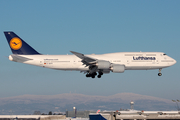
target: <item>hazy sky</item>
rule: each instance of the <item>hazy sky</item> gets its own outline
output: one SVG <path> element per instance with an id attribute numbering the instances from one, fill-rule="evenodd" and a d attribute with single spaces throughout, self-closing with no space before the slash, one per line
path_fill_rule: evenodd
<path id="1" fill-rule="evenodd" d="M 16 1 L 10 0 L 1 0 L 0 7 L 0 38 L 1 42 L 0 47 L 1 51 L 0 58 L 0 97 L 7 97 L 27 94 L 42 95 L 52 95 L 66 93 L 78 93 L 92 95 L 104 95 L 102 96 L 112 95 L 117 93 L 128 92 L 170 99 L 180 99 L 180 46 L 180 1 L 176 0 L 161 0 L 155 1 L 145 0 L 140 0 L 136 1 L 132 0 L 115 1 L 97 0 L 86 1 L 82 0 L 74 1 L 62 0 L 31 0 L 27 1 L 21 0 Z M 75 51 L 87 54 L 99 54 L 117 52 L 137 52 L 141 51 L 146 52 L 164 52 L 177 61 L 177 63 L 173 66 L 162 70 L 162 77 L 157 76 L 159 70 L 139 71 L 125 71 L 125 73 L 114 73 L 103 75 L 101 79 L 97 79 L 86 78 L 84 74 L 77 71 L 61 71 L 43 68 L 10 61 L 6 57 L 12 54 L 2 31 L 13 31 L 39 52 L 45 54 L 71 54 L 70 51 Z"/>

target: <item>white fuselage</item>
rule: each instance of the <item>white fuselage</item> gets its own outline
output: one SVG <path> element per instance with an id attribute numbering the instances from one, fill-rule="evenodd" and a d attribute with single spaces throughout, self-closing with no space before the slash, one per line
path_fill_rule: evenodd
<path id="1" fill-rule="evenodd" d="M 118 53 L 113 53 L 97 55 L 94 54 L 90 55 L 85 55 L 88 56 L 88 57 L 100 60 L 105 60 L 110 62 L 111 63 L 116 64 L 120 64 L 125 66 L 125 70 L 142 70 L 159 69 L 171 66 L 175 64 L 177 62 L 174 59 L 161 52 L 120 52 Z M 60 70 L 72 70 L 83 71 L 87 71 L 90 69 L 84 65 L 83 64 L 81 61 L 81 59 L 74 55 L 14 55 L 14 54 L 9 56 L 9 59 L 12 61 L 39 66 L 47 68 L 55 69 Z"/>

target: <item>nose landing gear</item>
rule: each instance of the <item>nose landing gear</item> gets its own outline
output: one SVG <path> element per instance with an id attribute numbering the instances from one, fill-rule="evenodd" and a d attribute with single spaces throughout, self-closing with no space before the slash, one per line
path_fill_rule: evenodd
<path id="1" fill-rule="evenodd" d="M 163 69 L 161 67 L 159 70 L 158 76 L 162 76 L 161 70 Z"/>

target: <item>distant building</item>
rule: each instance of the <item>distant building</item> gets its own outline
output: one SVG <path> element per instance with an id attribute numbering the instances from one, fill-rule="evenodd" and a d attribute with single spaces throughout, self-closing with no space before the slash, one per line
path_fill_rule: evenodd
<path id="1" fill-rule="evenodd" d="M 0 120 L 55 120 L 66 119 L 66 116 L 64 115 L 0 115 Z"/>
<path id="2" fill-rule="evenodd" d="M 90 111 L 76 111 L 76 117 L 87 118 L 89 118 L 89 114 L 92 113 L 97 113 L 93 111 L 94 112 Z M 73 111 L 66 111 L 66 117 L 75 117 L 75 112 Z"/>
<path id="3" fill-rule="evenodd" d="M 180 120 L 180 112 L 178 111 L 140 111 L 134 110 L 130 110 L 128 111 L 111 111 L 113 112 L 109 111 L 101 112 L 98 114 L 94 114 L 90 113 L 89 118 L 91 120 L 174 120 L 172 119 Z"/>
<path id="4" fill-rule="evenodd" d="M 34 111 L 33 115 L 41 115 L 41 112 L 39 111 Z"/>

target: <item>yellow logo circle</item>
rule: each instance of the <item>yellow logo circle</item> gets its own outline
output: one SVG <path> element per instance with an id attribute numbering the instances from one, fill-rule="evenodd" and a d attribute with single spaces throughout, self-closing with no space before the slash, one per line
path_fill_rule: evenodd
<path id="1" fill-rule="evenodd" d="M 19 38 L 15 37 L 16 38 L 12 38 L 10 42 L 10 47 L 15 50 L 17 50 L 21 48 L 22 46 L 22 42 Z"/>

